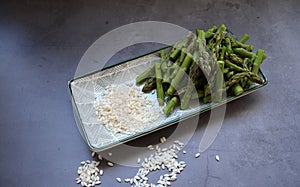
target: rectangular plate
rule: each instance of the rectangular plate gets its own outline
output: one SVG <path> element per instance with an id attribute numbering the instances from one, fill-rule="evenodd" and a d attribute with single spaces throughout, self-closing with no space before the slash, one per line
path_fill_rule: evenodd
<path id="1" fill-rule="evenodd" d="M 158 119 L 141 132 L 129 135 L 120 133 L 116 134 L 108 130 L 102 125 L 97 122 L 97 116 L 94 107 L 94 102 L 98 95 L 101 94 L 105 87 L 112 84 L 135 84 L 135 78 L 153 64 L 160 59 L 159 54 L 159 50 L 119 63 L 113 66 L 79 77 L 73 79 L 68 82 L 69 90 L 71 95 L 74 115 L 76 122 L 81 134 L 91 150 L 94 151 L 101 151 L 129 141 L 166 127 L 188 118 L 224 104 L 253 92 L 267 85 L 267 79 L 261 70 L 259 73 L 264 82 L 263 84 L 254 84 L 241 95 L 237 97 L 233 96 L 228 96 L 219 103 L 211 103 L 205 104 L 201 103 L 190 107 L 189 109 L 181 110 L 177 107 L 173 113 L 166 118 L 162 112 L 161 115 Z M 147 93 L 147 98 L 157 103 L 156 93 Z M 139 86 L 141 90 L 143 85 Z"/>

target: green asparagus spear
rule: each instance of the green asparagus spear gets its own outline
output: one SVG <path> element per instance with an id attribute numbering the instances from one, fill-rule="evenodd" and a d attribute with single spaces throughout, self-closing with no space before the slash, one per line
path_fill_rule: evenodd
<path id="1" fill-rule="evenodd" d="M 191 94 L 194 86 L 193 82 L 190 78 L 188 81 L 188 84 L 185 90 L 185 92 L 180 105 L 180 109 L 182 109 L 183 110 L 188 108 L 189 102 L 191 98 Z"/>
<path id="2" fill-rule="evenodd" d="M 179 42 L 175 43 L 177 44 L 173 46 L 173 48 L 170 53 L 170 59 L 174 59 L 172 60 L 178 59 L 176 58 L 180 55 L 181 49 L 187 46 L 189 42 L 194 36 L 192 32 L 189 32 L 189 33 L 186 38 L 185 38 Z"/>
<path id="3" fill-rule="evenodd" d="M 259 71 L 260 66 L 263 60 L 264 52 L 264 50 L 258 49 L 256 55 L 256 57 L 253 64 L 252 73 L 256 74 L 257 75 Z M 248 83 L 249 86 L 252 84 L 250 80 Z"/>
<path id="4" fill-rule="evenodd" d="M 172 96 L 176 90 L 176 86 L 177 87 L 185 72 L 186 72 L 190 65 L 193 60 L 192 56 L 189 54 L 187 54 L 187 55 L 179 70 L 178 71 L 178 72 L 175 77 L 171 82 L 171 84 L 169 88 L 166 93 L 168 96 Z"/>
<path id="5" fill-rule="evenodd" d="M 143 92 L 146 93 L 147 93 L 155 89 L 156 87 L 156 78 L 152 77 L 153 78 L 149 78 L 148 81 L 147 79 L 142 89 Z"/>
<path id="6" fill-rule="evenodd" d="M 204 91 L 200 90 L 198 91 L 197 92 L 192 94 L 191 99 L 198 99 L 204 97 Z"/>
<path id="7" fill-rule="evenodd" d="M 225 47 L 227 46 L 223 46 L 220 54 L 219 60 L 223 61 L 224 59 L 225 53 L 227 48 Z"/>
<path id="8" fill-rule="evenodd" d="M 218 63 L 216 64 L 218 64 L 221 71 L 222 73 L 224 71 L 224 67 L 225 65 L 224 61 L 220 60 L 216 62 Z"/>
<path id="9" fill-rule="evenodd" d="M 244 34 L 239 41 L 240 43 L 244 43 L 251 37 L 247 34 Z"/>
<path id="10" fill-rule="evenodd" d="M 229 71 L 226 75 L 227 80 L 228 79 L 232 77 L 235 73 L 234 71 Z"/>
<path id="11" fill-rule="evenodd" d="M 163 78 L 162 83 L 167 84 L 171 83 L 170 82 L 170 72 L 171 68 L 167 68 L 167 69 L 163 75 Z"/>
<path id="12" fill-rule="evenodd" d="M 248 79 L 249 78 L 245 77 L 240 81 L 240 85 L 243 87 L 241 88 L 245 88 L 247 85 Z"/>
<path id="13" fill-rule="evenodd" d="M 162 50 L 160 50 L 161 64 L 161 70 L 164 72 L 166 72 L 169 67 L 167 66 L 169 66 L 168 63 L 168 59 L 164 49 Z"/>
<path id="14" fill-rule="evenodd" d="M 241 57 L 243 57 L 252 58 L 256 56 L 254 53 L 250 52 L 243 48 L 233 48 L 234 53 L 235 53 Z"/>
<path id="15" fill-rule="evenodd" d="M 212 38 L 213 37 L 215 32 L 216 32 L 217 28 L 216 26 L 213 26 L 205 32 L 205 38 L 208 40 Z M 197 34 L 198 36 L 198 31 Z"/>
<path id="16" fill-rule="evenodd" d="M 140 75 L 136 77 L 136 84 L 140 84 L 144 82 L 145 80 L 154 75 L 154 65 L 150 67 L 146 70 Z"/>
<path id="17" fill-rule="evenodd" d="M 217 60 L 219 57 L 219 51 L 221 48 L 221 43 L 225 37 L 226 35 L 226 29 L 227 29 L 225 25 L 223 24 L 221 24 L 217 30 L 214 36 L 213 35 L 213 39 L 214 41 L 211 40 L 211 42 L 209 46 L 209 47 L 212 51 L 214 54 Z"/>
<path id="18" fill-rule="evenodd" d="M 191 98 L 191 93 L 193 92 L 193 88 L 195 88 L 195 85 L 198 80 L 198 75 L 199 75 L 201 70 L 195 62 L 193 62 L 190 69 L 189 75 L 190 79 L 189 78 L 187 86 L 185 92 L 185 93 L 181 101 L 180 109 L 184 109 L 188 108 L 189 102 Z M 194 55 L 193 59 L 196 61 L 198 60 L 198 55 L 200 55 L 196 52 Z"/>
<path id="19" fill-rule="evenodd" d="M 250 69 L 249 67 L 251 67 L 249 65 L 251 64 L 251 60 L 248 58 L 244 58 L 243 63 L 243 67 L 247 67 L 245 68 Z"/>
<path id="20" fill-rule="evenodd" d="M 259 69 L 261 64 L 263 60 L 264 52 L 264 50 L 258 49 L 256 55 L 257 53 L 257 56 L 254 62 L 252 72 L 256 74 L 258 74 Z"/>
<path id="21" fill-rule="evenodd" d="M 251 61 L 249 58 L 244 58 L 243 63 L 243 68 L 248 69 L 250 71 L 251 71 L 249 67 L 250 67 Z M 241 84 L 242 88 L 245 88 L 247 86 L 248 82 L 248 78 L 246 77 L 244 78 L 240 81 L 240 86 Z"/>
<path id="22" fill-rule="evenodd" d="M 205 96 L 203 99 L 204 104 L 210 103 L 212 100 L 211 99 L 211 95 L 207 95 L 209 96 Z"/>
<path id="23" fill-rule="evenodd" d="M 161 68 L 162 72 L 166 72 L 168 68 L 167 62 L 163 60 L 162 60 L 161 64 Z"/>
<path id="24" fill-rule="evenodd" d="M 199 60 L 196 61 L 197 64 L 201 69 L 204 75 L 207 79 L 209 83 L 209 84 L 213 84 L 213 78 L 214 78 L 213 74 L 216 67 L 216 63 L 212 56 L 211 57 L 209 53 L 207 50 L 206 45 L 205 32 L 202 30 L 200 30 L 198 36 L 198 40 L 197 40 L 199 48 L 200 55 Z"/>
<path id="25" fill-rule="evenodd" d="M 178 55 L 179 55 L 181 50 L 179 49 L 181 48 L 176 48 L 170 55 L 170 59 L 174 59 L 173 60 L 177 59 Z"/>
<path id="26" fill-rule="evenodd" d="M 256 74 L 252 72 L 248 72 L 250 71 L 246 72 L 237 73 L 231 76 L 229 80 L 225 82 L 226 86 L 226 90 L 227 90 L 232 86 L 237 83 L 245 77 L 246 77 L 250 80 L 257 83 L 262 84 L 263 82 L 263 80 Z"/>
<path id="27" fill-rule="evenodd" d="M 162 73 L 160 67 L 161 63 L 160 62 L 156 62 L 155 64 L 156 80 L 157 95 L 158 101 L 160 106 L 162 106 L 164 102 L 164 92 L 162 82 Z"/>
<path id="28" fill-rule="evenodd" d="M 224 62 L 222 61 L 217 61 L 217 63 L 219 67 L 216 71 L 217 71 L 216 74 L 216 79 L 214 89 L 214 91 L 212 95 L 213 96 L 213 100 L 216 102 L 221 102 L 223 96 L 224 88 L 224 78 L 223 74 L 224 66 Z"/>
<path id="29" fill-rule="evenodd" d="M 227 74 L 229 72 L 229 68 L 224 68 L 223 73 L 223 74 Z"/>
<path id="30" fill-rule="evenodd" d="M 233 46 L 233 47 L 237 48 L 238 47 L 246 49 L 247 51 L 251 51 L 255 48 L 251 45 L 249 45 L 239 42 L 240 41 L 236 41 Z"/>
<path id="31" fill-rule="evenodd" d="M 236 83 L 238 84 L 235 84 L 232 88 L 232 92 L 233 92 L 235 96 L 238 96 L 244 93 L 244 91 L 240 84 Z"/>
<path id="32" fill-rule="evenodd" d="M 191 41 L 193 42 L 188 46 L 187 51 L 186 57 L 184 59 L 183 63 L 182 63 L 178 72 L 175 77 L 171 82 L 171 84 L 166 93 L 166 95 L 170 97 L 171 96 L 175 93 L 176 89 L 176 88 L 179 84 L 184 74 L 185 73 L 186 73 L 191 64 L 193 60 L 193 58 L 191 54 L 190 55 L 190 51 L 192 51 L 195 46 L 195 41 Z"/>
<path id="33" fill-rule="evenodd" d="M 180 57 L 178 62 L 178 66 L 179 64 L 180 66 L 183 61 L 186 55 L 187 51 L 186 52 L 187 49 L 186 48 L 182 48 Z"/>
<path id="34" fill-rule="evenodd" d="M 229 69 L 241 72 L 246 71 L 245 69 L 233 63 L 228 60 L 225 60 L 225 64 Z"/>
<path id="35" fill-rule="evenodd" d="M 231 52 L 232 54 L 232 50 L 231 41 L 229 37 L 226 37 L 225 40 L 226 52 L 230 54 Z"/>
<path id="36" fill-rule="evenodd" d="M 204 87 L 204 95 L 205 97 L 211 94 L 211 89 L 209 85 L 207 83 Z"/>
<path id="37" fill-rule="evenodd" d="M 233 62 L 236 64 L 242 65 L 243 63 L 243 59 L 237 56 L 236 54 L 232 53 L 228 55 L 230 56 L 229 57 L 232 61 Z"/>
<path id="38" fill-rule="evenodd" d="M 178 66 L 174 70 L 170 76 L 171 79 L 173 79 L 177 74 L 180 67 L 180 66 L 184 60 L 184 59 L 186 55 L 186 50 L 188 49 L 184 48 L 181 50 L 181 54 L 180 56 L 176 62 L 176 63 Z"/>
<path id="39" fill-rule="evenodd" d="M 166 105 L 163 109 L 164 114 L 167 116 L 168 116 L 173 112 L 175 105 L 179 102 L 179 98 L 176 96 L 173 97 L 168 101 Z"/>
<path id="40" fill-rule="evenodd" d="M 163 49 L 161 50 L 160 51 L 160 55 L 161 59 L 165 59 L 163 60 L 167 59 L 166 53 L 164 49 Z"/>

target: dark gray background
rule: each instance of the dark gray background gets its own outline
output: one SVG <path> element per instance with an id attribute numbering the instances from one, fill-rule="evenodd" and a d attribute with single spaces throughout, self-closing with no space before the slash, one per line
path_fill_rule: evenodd
<path id="1" fill-rule="evenodd" d="M 298 0 L 290 1 L 275 0 L 261 1 L 256 0 L 232 1 L 221 0 L 217 1 L 161 1 L 157 0 L 139 1 L 57 1 L 34 1 L 9 1 L 0 3 L 0 114 L 0 186 L 75 186 L 76 171 L 80 161 L 91 158 L 89 151 L 78 131 L 74 121 L 70 99 L 67 88 L 67 81 L 73 77 L 79 60 L 88 47 L 100 36 L 113 29 L 132 22 L 150 20 L 170 22 L 191 30 L 198 28 L 206 29 L 213 25 L 226 24 L 232 32 L 239 36 L 246 32 L 252 36 L 249 42 L 257 48 L 264 48 L 268 57 L 262 67 L 269 80 L 268 86 L 261 90 L 227 105 L 226 116 L 221 130 L 212 146 L 198 159 L 193 158 L 209 117 L 209 112 L 201 115 L 198 128 L 186 149 L 188 154 L 179 158 L 186 161 L 188 166 L 172 186 L 300 186 L 300 140 L 299 136 L 300 106 L 299 89 L 300 75 L 300 35 L 300 4 Z M 104 187 L 123 186 L 115 181 L 115 177 L 128 177 L 136 174 L 137 168 L 117 166 L 112 168 L 105 168 L 105 174 L 101 179 Z M 155 48 L 155 44 L 126 50 L 113 60 L 132 57 Z M 173 129 L 169 128 L 135 142 L 147 141 L 161 134 L 170 133 Z M 221 162 L 216 162 L 214 158 L 216 154 L 220 154 Z"/>

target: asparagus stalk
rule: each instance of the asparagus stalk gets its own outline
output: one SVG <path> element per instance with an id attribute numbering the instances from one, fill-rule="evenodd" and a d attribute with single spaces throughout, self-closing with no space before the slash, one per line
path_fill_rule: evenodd
<path id="1" fill-rule="evenodd" d="M 224 81 L 223 80 L 223 75 L 221 71 L 219 71 L 216 76 L 217 76 L 215 86 L 215 88 L 212 95 L 214 99 L 212 99 L 216 102 L 221 102 L 223 97 L 223 90 L 224 92 L 223 85 Z"/>
<path id="2" fill-rule="evenodd" d="M 210 56 L 206 49 L 206 45 L 205 32 L 202 30 L 200 30 L 198 36 L 198 43 L 200 55 L 199 60 L 196 61 L 197 64 L 201 69 L 204 75 L 207 79 L 210 85 L 211 83 L 212 85 L 213 77 L 213 72 L 216 66 L 214 59 L 210 58 Z"/>
<path id="3" fill-rule="evenodd" d="M 239 41 L 240 43 L 244 43 L 251 37 L 249 35 L 245 33 L 241 38 Z"/>
<path id="4" fill-rule="evenodd" d="M 208 40 L 212 38 L 213 37 L 215 32 L 216 32 L 217 28 L 216 26 L 213 26 L 205 32 L 205 38 Z M 198 36 L 198 31 L 197 34 Z"/>
<path id="5" fill-rule="evenodd" d="M 224 71 L 224 67 L 225 65 L 224 61 L 220 60 L 218 61 L 217 62 L 217 63 L 222 73 Z"/>
<path id="6" fill-rule="evenodd" d="M 251 60 L 248 58 L 244 58 L 243 62 L 243 66 L 244 68 L 249 70 L 250 72 L 250 68 Z M 241 84 L 242 88 L 245 88 L 247 86 L 248 82 L 249 79 L 246 77 L 244 78 L 240 81 L 240 86 Z"/>
<path id="7" fill-rule="evenodd" d="M 250 66 L 249 65 L 251 64 L 251 60 L 248 58 L 244 58 L 243 62 L 243 66 L 247 68 L 247 69 L 251 69 L 249 68 Z"/>
<path id="8" fill-rule="evenodd" d="M 180 81 L 182 78 L 185 72 L 186 72 L 190 65 L 193 60 L 192 56 L 189 54 L 187 54 L 186 58 L 185 58 L 183 63 L 182 64 L 175 77 L 171 82 L 171 84 L 166 93 L 168 96 L 172 96 L 175 92 L 176 91 L 176 87 L 179 85 Z"/>
<path id="9" fill-rule="evenodd" d="M 223 74 L 227 74 L 229 72 L 229 68 L 224 68 L 223 73 Z"/>
<path id="10" fill-rule="evenodd" d="M 219 50 L 221 47 L 221 43 L 225 37 L 226 35 L 226 29 L 227 29 L 225 25 L 223 24 L 221 24 L 217 30 L 213 38 L 216 41 L 211 41 L 210 45 L 209 46 L 209 47 L 212 51 L 214 54 L 217 60 L 219 57 Z"/>
<path id="11" fill-rule="evenodd" d="M 193 62 L 190 69 L 189 75 L 190 79 L 188 80 L 188 84 L 186 88 L 185 93 L 181 101 L 180 109 L 184 109 L 188 108 L 189 102 L 191 98 L 191 94 L 193 90 L 194 87 L 195 89 L 195 85 L 198 79 L 198 75 L 199 75 L 201 70 L 195 62 Z M 194 55 L 193 59 L 196 61 L 198 60 L 198 55 L 200 55 L 196 52 Z"/>
<path id="12" fill-rule="evenodd" d="M 264 52 L 264 50 L 258 49 L 256 55 L 257 56 L 254 62 L 252 72 L 256 74 L 258 74 L 259 69 L 261 64 L 263 60 Z"/>
<path id="13" fill-rule="evenodd" d="M 178 65 L 175 70 L 174 70 L 170 76 L 171 79 L 173 79 L 177 74 L 181 64 L 183 62 L 186 55 L 186 50 L 188 49 L 184 48 L 181 50 L 181 55 L 180 56 L 176 62 L 177 66 Z"/>
<path id="14" fill-rule="evenodd" d="M 205 97 L 211 94 L 211 89 L 209 85 L 207 83 L 204 87 L 204 95 Z"/>
<path id="15" fill-rule="evenodd" d="M 168 68 L 167 62 L 166 61 L 162 59 L 161 66 L 161 68 L 162 72 L 166 72 Z"/>
<path id="16" fill-rule="evenodd" d="M 217 61 L 217 63 L 219 67 L 216 71 L 217 71 L 216 74 L 216 79 L 214 89 L 215 87 L 213 94 L 211 95 L 215 98 L 213 100 L 216 102 L 221 102 L 223 95 L 224 87 L 223 89 L 224 81 L 223 73 L 224 67 L 224 62 L 222 61 Z"/>
<path id="17" fill-rule="evenodd" d="M 241 72 L 246 71 L 248 71 L 243 68 L 233 63 L 228 60 L 225 60 L 225 64 L 228 68 L 232 70 Z"/>
<path id="18" fill-rule="evenodd" d="M 220 54 L 219 60 L 223 61 L 224 59 L 225 53 L 227 48 L 225 47 L 227 46 L 223 46 Z"/>
<path id="19" fill-rule="evenodd" d="M 166 53 L 164 49 L 163 49 L 161 50 L 160 51 L 160 55 L 161 59 L 162 59 L 166 60 L 167 58 Z"/>
<path id="20" fill-rule="evenodd" d="M 183 110 L 188 108 L 189 102 L 191 98 L 191 94 L 194 86 L 193 82 L 190 78 L 188 81 L 188 84 L 185 90 L 185 92 L 180 105 L 180 109 L 182 109 Z"/>
<path id="21" fill-rule="evenodd" d="M 241 57 L 252 58 L 256 56 L 254 53 L 250 52 L 243 48 L 233 48 L 233 51 L 238 55 Z"/>
<path id="22" fill-rule="evenodd" d="M 207 95 L 209 96 L 205 96 L 203 99 L 204 104 L 210 103 L 212 100 L 211 99 L 211 95 Z"/>
<path id="23" fill-rule="evenodd" d="M 226 90 L 227 90 L 232 86 L 237 83 L 245 77 L 249 78 L 251 81 L 261 84 L 263 83 L 262 79 L 256 74 L 252 72 L 248 72 L 250 71 L 246 72 L 243 72 L 232 75 L 229 80 L 225 83 L 226 85 Z"/>
<path id="24" fill-rule="evenodd" d="M 252 73 L 253 73 L 257 75 L 259 71 L 260 66 L 263 60 L 264 52 L 264 50 L 258 49 L 256 55 L 256 57 L 253 64 Z M 249 87 L 252 83 L 250 80 L 248 83 Z"/>
<path id="25" fill-rule="evenodd" d="M 146 93 L 147 93 L 155 89 L 156 87 L 156 78 L 153 77 L 147 80 L 146 81 L 142 89 L 143 92 Z"/>
<path id="26" fill-rule="evenodd" d="M 193 38 L 193 34 L 191 31 L 187 36 L 187 37 L 182 40 L 174 45 L 173 48 L 170 53 L 170 59 L 171 59 L 175 60 L 180 54 L 182 48 L 184 48 L 187 44 L 188 46 L 189 41 Z"/>
<path id="27" fill-rule="evenodd" d="M 182 63 L 186 55 L 186 50 L 188 49 L 184 48 L 181 50 L 181 54 L 179 58 L 178 65 L 181 65 L 181 61 Z"/>
<path id="28" fill-rule="evenodd" d="M 192 42 L 187 49 L 187 53 L 182 64 L 181 65 L 176 75 L 172 81 L 171 80 L 171 84 L 166 93 L 169 97 L 174 95 L 173 94 L 175 93 L 176 89 L 176 88 L 179 84 L 184 74 L 185 73 L 186 73 L 191 64 L 193 60 L 193 58 L 191 54 L 189 52 L 193 49 L 195 45 L 195 41 L 192 41 Z"/>
<path id="29" fill-rule="evenodd" d="M 161 63 L 157 62 L 155 64 L 156 80 L 157 97 L 158 99 L 159 105 L 162 106 L 164 102 L 164 92 L 162 82 L 162 73 L 160 67 Z"/>
<path id="30" fill-rule="evenodd" d="M 164 74 L 163 77 L 162 83 L 169 84 L 170 82 L 170 69 L 172 68 L 167 68 L 167 69 Z"/>
<path id="31" fill-rule="evenodd" d="M 238 96 L 244 93 L 244 91 L 240 84 L 236 83 L 238 84 L 235 84 L 232 88 L 232 92 L 233 92 L 235 96 Z"/>
<path id="32" fill-rule="evenodd" d="M 140 75 L 136 77 L 136 84 L 140 84 L 144 82 L 145 80 L 154 75 L 154 65 L 150 67 L 141 74 Z"/>
<path id="33" fill-rule="evenodd" d="M 171 59 L 175 60 L 178 56 L 180 53 L 181 49 L 180 48 L 176 48 L 170 55 L 170 59 Z"/>
<path id="34" fill-rule="evenodd" d="M 226 78 L 229 79 L 236 73 L 234 71 L 230 71 L 226 74 Z"/>
<path id="35" fill-rule="evenodd" d="M 162 79 L 162 83 L 169 83 L 169 79 L 170 69 L 169 65 L 166 63 L 168 63 L 168 59 L 166 55 L 165 50 L 161 50 L 160 52 L 161 60 L 162 60 L 161 67 L 162 72 L 164 72 L 162 77 L 163 77 Z"/>
<path id="36" fill-rule="evenodd" d="M 249 45 L 242 43 L 238 41 L 236 41 L 233 46 L 234 47 L 238 47 L 246 49 L 247 51 L 251 51 L 255 48 L 251 45 Z"/>
<path id="37" fill-rule="evenodd" d="M 173 97 L 168 101 L 166 105 L 163 109 L 164 114 L 167 116 L 168 116 L 173 112 L 175 105 L 179 102 L 179 98 L 176 96 Z"/>
<path id="38" fill-rule="evenodd" d="M 247 85 L 248 79 L 249 78 L 245 77 L 240 81 L 240 85 L 243 87 L 241 88 L 245 88 Z"/>
<path id="39" fill-rule="evenodd" d="M 204 97 L 204 91 L 200 90 L 198 91 L 197 92 L 192 94 L 191 99 L 198 99 Z"/>
<path id="40" fill-rule="evenodd" d="M 230 53 L 228 54 L 232 53 L 232 50 L 231 41 L 229 37 L 226 37 L 225 40 L 225 44 L 227 53 Z"/>
<path id="41" fill-rule="evenodd" d="M 237 64 L 242 65 L 243 63 L 243 59 L 237 56 L 236 54 L 232 53 L 230 55 L 229 53 L 229 58 L 234 62 Z"/>

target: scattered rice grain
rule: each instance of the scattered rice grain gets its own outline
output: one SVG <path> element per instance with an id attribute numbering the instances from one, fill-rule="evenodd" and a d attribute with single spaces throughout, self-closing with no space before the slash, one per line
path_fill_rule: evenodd
<path id="1" fill-rule="evenodd" d="M 140 165 L 141 160 L 139 157 L 137 160 L 138 165 L 139 163 Z"/>
<path id="2" fill-rule="evenodd" d="M 122 182 L 121 178 L 118 177 L 116 178 L 117 182 L 121 183 Z"/>
<path id="3" fill-rule="evenodd" d="M 123 180 L 125 181 L 123 182 L 129 183 L 131 179 L 127 178 Z"/>
<path id="4" fill-rule="evenodd" d="M 195 159 L 196 158 L 200 157 L 201 154 L 200 153 L 196 153 L 195 155 Z"/>
<path id="5" fill-rule="evenodd" d="M 111 162 L 107 162 L 107 165 L 111 167 L 113 167 L 115 165 Z"/>

